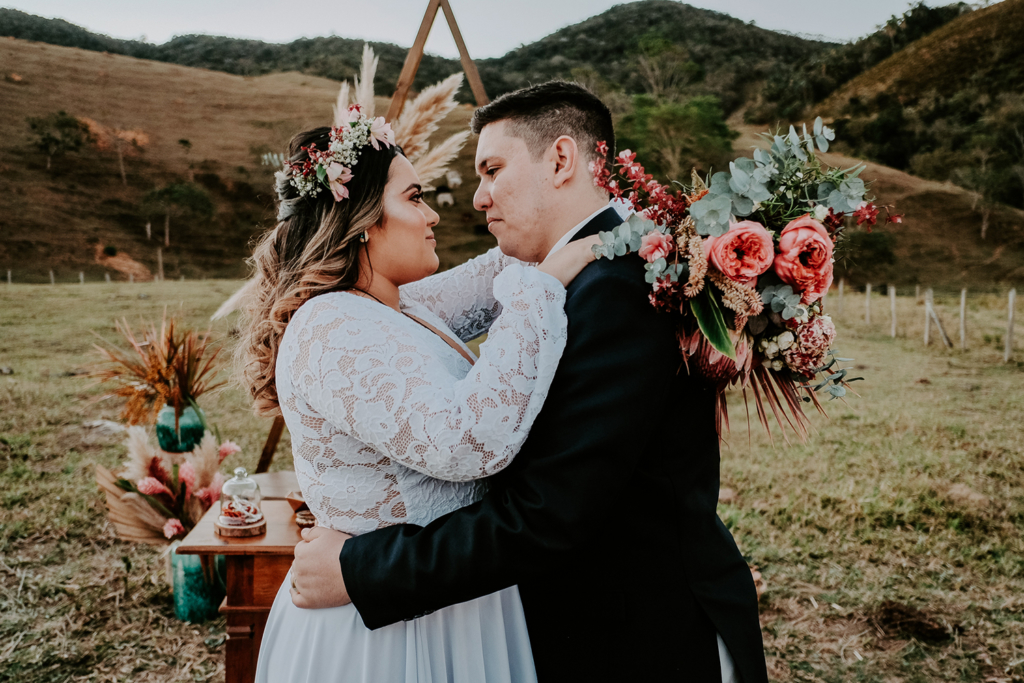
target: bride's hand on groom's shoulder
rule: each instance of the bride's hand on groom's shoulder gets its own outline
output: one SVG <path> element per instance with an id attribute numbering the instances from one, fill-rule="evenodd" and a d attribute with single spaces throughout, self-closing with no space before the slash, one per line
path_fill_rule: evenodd
<path id="1" fill-rule="evenodd" d="M 290 592 L 293 603 L 298 607 L 308 609 L 335 607 L 349 604 L 351 600 L 347 592 L 341 570 L 340 557 L 342 546 L 351 536 L 345 533 L 321 527 L 303 530 L 302 535 L 303 541 L 296 545 L 291 573 L 291 583 Z"/>
<path id="2" fill-rule="evenodd" d="M 570 242 L 549 256 L 538 265 L 538 269 L 554 277 L 567 287 L 583 269 L 596 258 L 592 248 L 600 243 L 599 237 L 591 236 Z"/>

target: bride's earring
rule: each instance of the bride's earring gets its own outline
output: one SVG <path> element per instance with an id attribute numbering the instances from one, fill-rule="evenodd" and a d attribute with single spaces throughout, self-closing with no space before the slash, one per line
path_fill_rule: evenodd
<path id="1" fill-rule="evenodd" d="M 360 242 L 365 243 L 369 241 L 369 237 L 368 232 L 364 231 L 360 236 Z"/>

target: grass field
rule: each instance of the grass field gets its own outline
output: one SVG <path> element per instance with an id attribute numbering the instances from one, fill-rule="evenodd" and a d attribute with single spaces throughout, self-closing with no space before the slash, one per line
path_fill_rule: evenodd
<path id="1" fill-rule="evenodd" d="M 920 343 L 923 307 L 910 296 L 899 298 L 899 338 L 888 338 L 888 304 L 877 296 L 870 328 L 863 323 L 863 294 L 847 293 L 839 323 L 842 351 L 868 380 L 854 385 L 860 396 L 826 405 L 832 418 L 812 418 L 816 430 L 807 444 L 786 445 L 777 432 L 775 448 L 757 431 L 748 439 L 738 395 L 732 401 L 733 430 L 723 451 L 723 485 L 734 493 L 719 508 L 750 562 L 759 566 L 769 585 L 761 604 L 766 650 L 773 681 L 1018 681 L 1024 679 L 1024 451 L 1024 329 L 1018 324 L 1015 362 L 1002 364 L 1006 296 L 990 294 L 970 298 L 967 353 Z M 212 281 L 177 283 L 0 286 L 0 365 L 15 372 L 0 376 L 0 682 L 223 680 L 223 621 L 194 625 L 176 622 L 158 551 L 117 541 L 105 520 L 104 506 L 93 479 L 94 464 L 116 467 L 125 454 L 118 438 L 93 435 L 82 422 L 117 418 L 117 406 L 91 400 L 100 392 L 75 373 L 89 362 L 93 332 L 114 340 L 113 319 L 158 318 L 164 309 L 199 327 L 238 283 Z M 224 466 L 254 465 L 269 423 L 251 416 L 242 392 L 230 388 L 204 401 L 205 409 L 224 434 L 244 447 Z M 955 298 L 936 297 L 946 329 L 955 330 Z M 274 469 L 291 467 L 287 436 L 275 460 Z M 213 337 L 228 340 L 231 320 L 213 325 Z M 901 612 L 886 600 L 916 608 L 921 614 Z"/>

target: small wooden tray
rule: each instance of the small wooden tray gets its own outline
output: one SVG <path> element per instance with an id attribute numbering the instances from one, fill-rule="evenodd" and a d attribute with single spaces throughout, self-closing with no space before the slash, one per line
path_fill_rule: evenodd
<path id="1" fill-rule="evenodd" d="M 257 523 L 243 526 L 225 526 L 214 520 L 214 525 L 216 533 L 221 536 L 238 538 L 253 537 L 265 534 L 267 529 L 266 518 Z"/>

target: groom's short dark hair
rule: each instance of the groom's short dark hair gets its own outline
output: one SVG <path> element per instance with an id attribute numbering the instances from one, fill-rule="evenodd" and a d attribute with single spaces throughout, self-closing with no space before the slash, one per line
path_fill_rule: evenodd
<path id="1" fill-rule="evenodd" d="M 554 80 L 504 94 L 492 102 L 477 109 L 471 121 L 471 130 L 478 135 L 486 125 L 501 121 L 508 121 L 508 134 L 524 139 L 533 158 L 537 159 L 559 137 L 565 135 L 572 137 L 586 160 L 598 159 L 597 143 L 603 141 L 607 143 L 606 161 L 610 164 L 614 156 L 615 140 L 611 114 L 606 105 L 588 89 L 576 83 Z"/>

